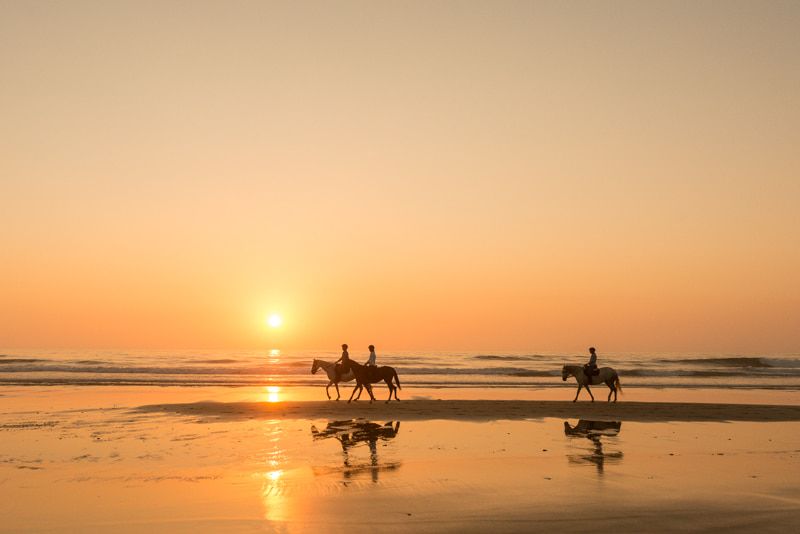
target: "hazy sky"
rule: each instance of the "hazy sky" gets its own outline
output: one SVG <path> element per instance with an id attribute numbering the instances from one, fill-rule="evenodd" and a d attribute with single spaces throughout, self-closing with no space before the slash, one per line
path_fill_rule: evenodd
<path id="1" fill-rule="evenodd" d="M 675 350 L 753 352 L 800 351 L 800 2 L 198 2 L 49 2 L 0 0 L 0 347 L 335 348 L 343 341 L 392 349 L 525 350 Z M 285 327 L 270 332 L 263 319 L 270 312 L 282 313 Z"/>

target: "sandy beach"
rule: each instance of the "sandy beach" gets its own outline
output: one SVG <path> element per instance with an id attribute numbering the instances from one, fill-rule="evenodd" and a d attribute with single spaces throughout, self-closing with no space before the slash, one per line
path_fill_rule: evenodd
<path id="1" fill-rule="evenodd" d="M 207 402 L 150 405 L 137 408 L 137 413 L 171 413 L 189 416 L 201 416 L 225 419 L 247 419 L 256 418 L 279 419 L 361 418 L 384 420 L 395 419 L 406 421 L 427 420 L 484 421 L 553 418 L 574 418 L 612 421 L 673 422 L 705 421 L 714 422 L 736 421 L 769 422 L 800 421 L 800 406 L 692 403 L 620 402 L 616 403 L 596 402 L 493 400 L 410 400 L 390 403 L 361 401 L 350 404 L 345 402 L 317 401 L 272 403 L 256 402 L 233 402 L 229 403 Z"/>
<path id="2" fill-rule="evenodd" d="M 795 475 L 800 467 L 800 405 L 639 402 L 599 403 L 540 400 L 415 399 L 398 402 L 266 401 L 262 388 L 242 391 L 195 388 L 134 388 L 124 390 L 22 388 L 3 392 L 4 411 L 0 416 L 0 485 L 5 497 L 0 503 L 4 531 L 161 532 L 230 531 L 283 532 L 478 532 L 583 531 L 600 528 L 634 532 L 692 531 L 781 532 L 800 523 L 800 485 Z"/>

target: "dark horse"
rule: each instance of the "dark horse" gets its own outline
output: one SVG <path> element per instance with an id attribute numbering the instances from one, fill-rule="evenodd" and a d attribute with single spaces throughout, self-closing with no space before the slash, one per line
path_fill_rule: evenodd
<path id="1" fill-rule="evenodd" d="M 365 366 L 351 360 L 349 363 L 350 369 L 354 375 L 356 380 L 356 386 L 353 390 L 348 403 L 352 401 L 357 389 L 360 397 L 361 392 L 365 387 L 371 399 L 370 402 L 375 401 L 370 384 L 376 383 L 382 380 L 386 383 L 389 389 L 389 397 L 386 403 L 390 401 L 393 393 L 396 400 L 399 401 L 396 390 L 401 388 L 398 376 L 395 369 L 389 366 L 373 367 L 375 366 Z M 394 386 L 392 379 L 396 382 L 397 387 Z"/>

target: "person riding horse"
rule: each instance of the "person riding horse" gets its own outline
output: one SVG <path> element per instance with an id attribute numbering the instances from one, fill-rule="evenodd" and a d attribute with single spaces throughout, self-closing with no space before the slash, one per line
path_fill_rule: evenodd
<path id="1" fill-rule="evenodd" d="M 589 384 L 591 384 L 592 380 L 592 376 L 599 374 L 597 363 L 597 358 L 596 351 L 595 347 L 589 347 L 590 357 L 589 362 L 585 365 L 583 370 Z"/>
<path id="2" fill-rule="evenodd" d="M 368 349 L 370 354 L 366 363 L 364 364 L 368 371 L 370 377 L 374 376 L 374 372 L 377 368 L 375 348 L 374 345 L 369 345 Z"/>
<path id="3" fill-rule="evenodd" d="M 374 367 L 377 366 L 376 361 L 376 356 L 375 349 L 374 345 L 369 345 L 368 349 L 369 351 L 369 357 L 365 365 Z"/>
<path id="4" fill-rule="evenodd" d="M 350 371 L 350 362 L 347 344 L 342 344 L 342 355 L 339 360 L 334 363 L 336 364 L 335 371 L 335 377 L 334 382 L 339 382 L 342 376 L 346 374 Z M 338 365 L 340 361 L 342 365 Z"/>

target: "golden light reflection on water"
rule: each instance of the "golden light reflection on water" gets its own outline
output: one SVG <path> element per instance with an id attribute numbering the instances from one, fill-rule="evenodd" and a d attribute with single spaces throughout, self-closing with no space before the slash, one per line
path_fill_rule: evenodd
<path id="1" fill-rule="evenodd" d="M 266 423 L 265 436 L 269 445 L 265 451 L 268 470 L 262 473 L 263 481 L 261 495 L 264 506 L 264 518 L 270 521 L 286 521 L 289 517 L 289 505 L 286 494 L 286 483 L 283 479 L 285 472 L 284 467 L 287 461 L 286 451 L 281 447 L 281 438 L 283 431 L 283 426 L 281 420 L 270 420 Z M 277 396 L 280 388 L 276 386 L 267 386 L 268 396 L 273 394 Z M 271 388 L 276 391 L 270 392 Z"/>
<path id="2" fill-rule="evenodd" d="M 280 386 L 266 386 L 266 401 L 269 403 L 275 403 L 280 402 L 280 398 L 281 388 Z"/>
<path id="3" fill-rule="evenodd" d="M 281 468 L 277 470 L 267 472 L 265 476 L 271 481 L 276 481 L 281 478 L 284 472 Z"/>
<path id="4" fill-rule="evenodd" d="M 281 351 L 278 349 L 271 349 L 269 355 L 268 363 L 273 364 L 280 363 Z"/>
<path id="5" fill-rule="evenodd" d="M 264 508 L 264 518 L 269 521 L 285 522 L 290 518 L 290 510 L 291 504 L 287 496 L 284 482 L 282 478 L 284 474 L 284 470 L 265 472 L 261 495 Z"/>

